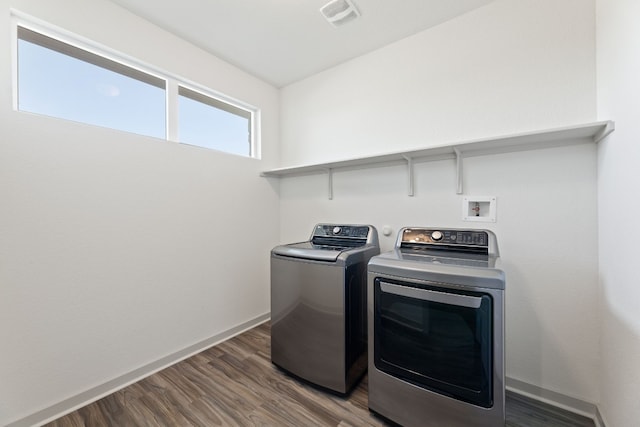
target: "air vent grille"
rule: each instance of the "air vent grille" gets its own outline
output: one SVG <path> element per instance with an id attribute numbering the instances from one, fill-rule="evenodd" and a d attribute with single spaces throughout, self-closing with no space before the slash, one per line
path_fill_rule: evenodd
<path id="1" fill-rule="evenodd" d="M 320 9 L 321 13 L 330 24 L 337 27 L 345 24 L 359 17 L 360 13 L 351 0 L 332 0 Z"/>

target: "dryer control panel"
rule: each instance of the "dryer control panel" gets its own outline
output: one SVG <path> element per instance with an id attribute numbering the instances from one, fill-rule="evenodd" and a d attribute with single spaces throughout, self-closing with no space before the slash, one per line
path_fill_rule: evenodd
<path id="1" fill-rule="evenodd" d="M 401 229 L 396 247 L 401 248 L 424 249 L 431 249 L 455 251 L 477 252 L 497 255 L 497 245 L 495 242 L 495 236 L 492 232 L 487 230 L 465 229 L 438 229 L 414 227 Z"/>

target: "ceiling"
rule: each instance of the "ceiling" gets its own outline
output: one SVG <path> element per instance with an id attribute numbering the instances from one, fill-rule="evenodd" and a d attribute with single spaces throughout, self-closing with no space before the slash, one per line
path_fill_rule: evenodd
<path id="1" fill-rule="evenodd" d="M 416 33 L 434 26 L 489 3 L 494 0 L 352 0 L 362 16 L 337 28 L 329 24 L 318 10 L 330 0 L 111 0 L 143 18 L 230 63 L 278 87 L 282 87 Z"/>

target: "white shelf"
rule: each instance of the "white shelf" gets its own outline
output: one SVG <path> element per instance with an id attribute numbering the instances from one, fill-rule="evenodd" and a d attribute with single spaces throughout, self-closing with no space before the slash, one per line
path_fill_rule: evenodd
<path id="1" fill-rule="evenodd" d="M 402 163 L 407 165 L 409 178 L 409 195 L 413 196 L 413 163 L 449 159 L 455 159 L 457 172 L 457 193 L 462 194 L 462 158 L 468 157 L 522 151 L 589 143 L 596 143 L 608 135 L 615 129 L 613 121 L 600 121 L 591 123 L 524 133 L 473 140 L 421 149 L 377 155 L 330 162 L 274 169 L 262 172 L 261 177 L 282 177 L 320 173 L 328 173 L 329 183 L 329 199 L 332 199 L 332 187 L 333 171 L 337 169 L 353 169 L 365 167 L 372 167 Z"/>

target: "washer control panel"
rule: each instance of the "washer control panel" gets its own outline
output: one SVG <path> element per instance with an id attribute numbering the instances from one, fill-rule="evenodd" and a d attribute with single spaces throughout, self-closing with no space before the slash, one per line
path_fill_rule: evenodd
<path id="1" fill-rule="evenodd" d="M 367 239 L 370 230 L 370 226 L 343 225 L 326 224 L 321 224 L 316 226 L 313 237 L 329 237 L 346 238 Z"/>
<path id="2" fill-rule="evenodd" d="M 402 247 L 419 247 L 443 249 L 456 250 L 464 250 L 465 248 L 484 249 L 488 249 L 490 243 L 489 232 L 485 230 L 455 229 L 408 228 L 405 228 L 401 230 L 397 246 Z"/>

